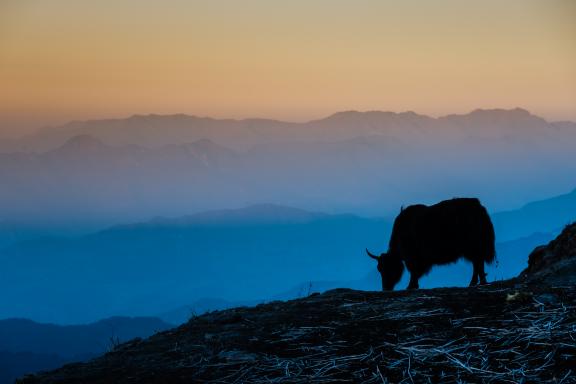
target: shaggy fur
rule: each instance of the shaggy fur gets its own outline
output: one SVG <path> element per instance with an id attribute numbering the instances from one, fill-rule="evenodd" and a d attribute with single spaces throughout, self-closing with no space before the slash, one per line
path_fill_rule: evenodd
<path id="1" fill-rule="evenodd" d="M 486 275 L 484 271 L 484 263 L 492 263 L 495 259 L 495 237 L 492 223 L 487 212 L 478 199 L 472 198 L 458 198 L 447 200 L 431 206 L 421 205 L 413 205 L 402 210 L 395 220 L 389 246 L 388 252 L 377 256 L 367 253 L 378 261 L 378 269 L 382 277 L 382 290 L 392 290 L 402 277 L 405 265 L 411 275 L 408 289 L 417 289 L 419 278 L 428 273 L 436 265 L 442 265 L 455 262 L 462 258 L 469 260 L 473 265 L 473 273 L 470 285 L 486 284 Z"/>

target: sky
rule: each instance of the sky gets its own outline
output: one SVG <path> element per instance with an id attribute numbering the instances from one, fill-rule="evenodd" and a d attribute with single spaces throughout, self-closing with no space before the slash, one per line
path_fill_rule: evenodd
<path id="1" fill-rule="evenodd" d="M 58 124 L 75 119 L 92 119 L 152 113 L 163 114 L 180 113 L 231 118 L 262 117 L 299 121 L 320 118 L 340 110 L 412 110 L 433 116 L 466 112 L 478 108 L 505 108 L 522 107 L 550 120 L 576 120 L 576 2 L 569 0 L 492 0 L 474 1 L 452 0 L 419 1 L 413 0 L 245 0 L 241 1 L 205 0 L 105 0 L 94 2 L 71 0 L 0 0 L 0 133 L 15 135 L 45 124 Z"/>

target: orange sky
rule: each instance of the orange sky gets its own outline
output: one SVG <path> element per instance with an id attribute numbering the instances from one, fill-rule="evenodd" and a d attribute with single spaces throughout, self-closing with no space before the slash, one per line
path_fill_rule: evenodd
<path id="1" fill-rule="evenodd" d="M 162 0 L 104 0 L 91 2 L 74 0 L 1 0 L 0 5 L 0 117 L 43 124 L 70 120 L 130 115 L 137 113 L 184 113 L 222 117 L 268 117 L 292 120 L 317 118 L 342 109 L 412 111 L 435 115 L 492 107 L 509 108 L 519 106 L 552 120 L 576 118 L 576 2 L 569 0 L 419 0 L 228 0 Z"/>

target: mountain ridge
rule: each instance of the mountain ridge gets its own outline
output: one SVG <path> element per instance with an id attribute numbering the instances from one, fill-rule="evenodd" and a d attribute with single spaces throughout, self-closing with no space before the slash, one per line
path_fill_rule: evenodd
<path id="1" fill-rule="evenodd" d="M 548 198 L 530 202 L 517 209 L 498 212 L 493 215 L 493 220 L 497 233 L 499 233 L 501 238 L 505 240 L 516 238 L 520 235 L 539 231 L 550 232 L 559 232 L 566 225 L 570 224 L 576 220 L 576 188 L 569 192 Z"/>
<path id="2" fill-rule="evenodd" d="M 357 217 L 356 215 L 348 214 L 339 214 L 335 215 L 319 212 L 310 211 L 298 208 L 278 204 L 266 203 L 254 204 L 239 208 L 232 208 L 211 210 L 175 217 L 157 217 L 148 221 L 114 226 L 103 230 L 102 232 L 160 226 L 184 226 L 198 224 L 206 225 L 213 224 L 240 224 L 244 225 L 249 224 L 268 224 L 291 223 L 305 223 L 313 220 L 337 216 Z"/>
<path id="3" fill-rule="evenodd" d="M 240 120 L 192 119 L 189 124 L 184 115 L 164 118 L 160 116 L 69 124 L 64 129 L 29 137 L 29 152 L 0 155 L 0 181 L 4 185 L 0 195 L 0 211 L 6 219 L 23 218 L 39 221 L 46 216 L 60 220 L 76 220 L 87 217 L 111 223 L 139 220 L 144 216 L 173 216 L 177 213 L 266 201 L 279 204 L 344 212 L 389 214 L 401 205 L 438 200 L 451 195 L 477 195 L 489 206 L 497 210 L 524 203 L 566 188 L 576 168 L 576 155 L 572 144 L 576 139 L 576 128 L 548 123 L 524 110 L 475 110 L 450 122 L 429 118 L 410 112 L 340 112 L 326 119 L 302 123 L 286 123 L 264 120 Z M 501 185 L 498 191 L 490 186 Z"/>
<path id="4" fill-rule="evenodd" d="M 7 306 L 0 309 L 0 317 L 24 316 L 45 321 L 47 314 L 39 315 L 45 306 L 50 307 L 62 321 L 77 322 L 119 314 L 143 315 L 160 313 L 210 295 L 234 300 L 265 299 L 297 283 L 317 277 L 328 280 L 335 276 L 363 274 L 363 265 L 369 263 L 354 243 L 367 245 L 379 242 L 388 225 L 384 219 L 365 219 L 351 215 L 330 215 L 310 214 L 303 210 L 265 206 L 254 208 L 224 211 L 196 216 L 190 223 L 190 218 L 158 220 L 139 225 L 115 227 L 72 238 L 50 238 L 14 244 L 0 251 L 0 286 L 13 292 L 6 300 Z M 82 296 L 85 300 L 75 305 L 70 304 L 75 296 Z M 43 300 L 32 294 L 37 290 L 45 292 Z M 180 287 L 177 293 L 168 295 L 169 287 Z M 60 294 L 70 286 L 77 287 L 67 295 Z M 32 283 L 24 285 L 20 283 L 25 275 Z M 11 301 L 19 293 L 22 300 Z M 96 286 L 105 287 L 97 291 Z M 351 259 L 359 261 L 350 264 Z"/>
<path id="5" fill-rule="evenodd" d="M 48 146 L 31 144 L 36 138 L 40 139 L 44 138 L 53 143 L 55 139 L 50 139 L 51 135 L 62 138 L 84 133 L 88 133 L 99 126 L 112 125 L 116 130 L 123 129 L 137 129 L 140 133 L 136 136 L 140 136 L 147 131 L 151 134 L 150 128 L 156 127 L 158 131 L 162 130 L 158 123 L 176 123 L 174 130 L 183 132 L 194 128 L 206 132 L 204 125 L 215 127 L 214 124 L 222 123 L 239 127 L 247 137 L 251 137 L 258 142 L 257 136 L 275 133 L 279 138 L 288 137 L 298 132 L 281 132 L 281 130 L 292 131 L 297 128 L 312 127 L 318 124 L 323 125 L 332 121 L 361 119 L 367 121 L 380 119 L 380 123 L 390 122 L 413 121 L 440 123 L 447 121 L 452 122 L 480 118 L 493 123 L 504 120 L 510 120 L 519 119 L 523 121 L 527 119 L 544 124 L 554 124 L 555 122 L 546 120 L 522 108 L 505 109 L 501 108 L 483 109 L 478 108 L 467 113 L 451 114 L 434 117 L 412 111 L 398 112 L 378 110 L 359 111 L 355 110 L 341 111 L 323 117 L 302 122 L 295 122 L 263 118 L 244 118 L 240 119 L 226 118 L 217 118 L 185 114 L 151 114 L 143 115 L 137 114 L 125 117 L 102 119 L 74 120 L 62 125 L 46 128 L 28 136 L 12 140 L 12 146 L 19 141 L 24 144 L 17 145 L 22 148 L 36 149 Z M 172 140 L 164 144 L 176 143 Z M 568 121 L 556 123 L 575 123 Z M 110 131 L 107 136 L 112 137 Z"/>
<path id="6" fill-rule="evenodd" d="M 413 110 L 400 111 L 400 112 L 389 110 L 379 109 L 359 110 L 353 109 L 337 111 L 322 117 L 314 118 L 302 121 L 294 121 L 271 118 L 261 117 L 231 118 L 206 116 L 186 113 L 164 114 L 151 113 L 149 114 L 134 114 L 120 117 L 96 119 L 72 120 L 61 125 L 46 127 L 54 129 L 71 125 L 99 122 L 116 122 L 126 120 L 140 120 L 164 118 L 218 121 L 227 121 L 242 122 L 259 121 L 276 123 L 303 124 L 329 119 L 336 116 L 347 115 L 373 115 L 396 116 L 415 116 L 430 119 L 444 119 L 450 117 L 462 117 L 481 114 L 490 114 L 492 113 L 500 115 L 533 116 L 550 123 L 561 123 L 563 122 L 576 123 L 576 121 L 568 120 L 548 120 L 533 113 L 527 109 L 521 107 L 505 108 L 496 108 L 477 108 L 473 109 L 468 112 L 452 113 L 436 116 L 420 113 Z"/>

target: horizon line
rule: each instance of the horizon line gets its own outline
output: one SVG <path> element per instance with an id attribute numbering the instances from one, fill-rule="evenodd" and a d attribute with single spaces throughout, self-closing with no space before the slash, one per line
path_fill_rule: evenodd
<path id="1" fill-rule="evenodd" d="M 332 113 L 323 115 L 322 117 L 300 120 L 293 120 L 268 117 L 216 117 L 208 115 L 180 112 L 182 113 L 158 113 L 154 112 L 146 113 L 135 113 L 118 116 L 103 117 L 99 118 L 73 119 L 61 124 L 47 125 L 40 129 L 61 127 L 73 124 L 82 123 L 104 121 L 115 121 L 151 117 L 182 117 L 222 121 L 238 121 L 236 122 L 256 120 L 294 124 L 305 124 L 325 120 L 338 115 L 349 114 L 364 114 L 377 113 L 397 115 L 412 115 L 437 120 L 450 117 L 465 116 L 480 112 L 520 112 L 524 114 L 539 118 L 549 123 L 560 123 L 565 122 L 576 123 L 576 121 L 567 119 L 553 120 L 549 120 L 523 107 L 503 108 L 495 107 L 493 108 L 476 108 L 464 113 L 452 113 L 437 115 L 431 115 L 417 112 L 414 110 L 409 110 L 397 111 L 381 109 L 372 109 L 362 110 L 356 109 L 338 110 Z"/>

